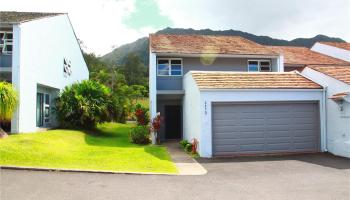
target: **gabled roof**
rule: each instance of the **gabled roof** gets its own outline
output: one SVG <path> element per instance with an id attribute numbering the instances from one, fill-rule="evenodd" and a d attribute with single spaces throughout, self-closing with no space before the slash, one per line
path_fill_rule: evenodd
<path id="1" fill-rule="evenodd" d="M 259 72 L 254 73 L 252 72 L 219 72 L 197 71 L 191 71 L 192 76 L 195 81 L 197 85 L 200 89 L 321 89 L 322 87 L 316 83 L 306 78 L 295 71 L 291 72 L 265 72 L 267 73 Z"/>
<path id="2" fill-rule="evenodd" d="M 309 65 L 305 67 L 307 67 L 331 77 L 343 82 L 347 84 L 350 84 L 350 65 L 343 66 L 325 65 Z"/>
<path id="3" fill-rule="evenodd" d="M 342 42 L 319 42 L 319 43 L 335 47 L 343 49 L 350 51 L 350 43 Z"/>
<path id="4" fill-rule="evenodd" d="M 284 55 L 284 62 L 286 66 L 298 66 L 303 67 L 306 65 L 318 64 L 322 65 L 325 64 L 330 65 L 328 64 L 341 65 L 350 64 L 349 62 L 344 61 L 340 59 L 335 58 L 316 52 L 304 47 L 281 46 L 267 46 L 267 47 Z"/>
<path id="5" fill-rule="evenodd" d="M 238 36 L 225 36 L 203 35 L 181 35 L 159 34 L 150 34 L 150 51 L 156 53 L 167 53 L 190 54 L 217 54 L 240 55 L 272 55 L 277 56 L 279 54 L 268 48 L 264 46 L 243 38 Z"/>
<path id="6" fill-rule="evenodd" d="M 0 23 L 4 23 L 9 24 L 25 22 L 34 20 L 42 18 L 55 16 L 63 14 L 64 13 L 48 13 L 30 12 L 24 12 L 6 11 L 0 11 Z"/>

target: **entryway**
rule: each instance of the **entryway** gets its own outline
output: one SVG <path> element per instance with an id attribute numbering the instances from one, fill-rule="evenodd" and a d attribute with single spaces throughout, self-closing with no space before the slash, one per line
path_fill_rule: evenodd
<path id="1" fill-rule="evenodd" d="M 178 105 L 165 105 L 165 139 L 169 140 L 170 139 L 181 139 L 182 135 L 182 106 Z"/>

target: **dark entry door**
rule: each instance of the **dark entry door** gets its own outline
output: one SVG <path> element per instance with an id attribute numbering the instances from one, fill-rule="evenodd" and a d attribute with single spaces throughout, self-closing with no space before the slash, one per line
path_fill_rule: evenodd
<path id="1" fill-rule="evenodd" d="M 182 122 L 181 115 L 181 106 L 175 105 L 167 105 L 169 106 L 165 106 L 165 138 L 168 139 L 181 139 L 182 125 L 181 120 Z"/>

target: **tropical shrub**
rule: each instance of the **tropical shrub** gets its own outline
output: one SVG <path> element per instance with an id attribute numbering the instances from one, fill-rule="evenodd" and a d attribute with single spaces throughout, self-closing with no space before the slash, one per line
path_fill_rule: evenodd
<path id="1" fill-rule="evenodd" d="M 158 145 L 159 143 L 160 145 L 160 138 L 158 132 L 160 130 L 161 126 L 162 119 L 160 113 L 158 112 L 157 114 L 152 120 L 150 124 L 151 124 L 150 130 L 154 133 L 155 139 Z"/>
<path id="2" fill-rule="evenodd" d="M 137 124 L 143 126 L 148 125 L 150 120 L 149 121 L 148 109 L 143 107 L 141 104 L 137 104 L 135 107 L 134 116 L 135 114 Z"/>
<path id="3" fill-rule="evenodd" d="M 12 84 L 5 82 L 0 82 L 0 121 L 7 121 L 11 119 L 12 115 L 15 110 L 18 103 L 18 96 L 17 92 L 12 85 Z"/>
<path id="4" fill-rule="evenodd" d="M 186 144 L 185 148 L 184 148 L 186 152 L 190 153 L 192 150 L 192 145 L 193 144 L 189 143 L 187 144 Z"/>
<path id="5" fill-rule="evenodd" d="M 83 128 L 90 129 L 95 127 L 97 123 L 108 121 L 109 117 L 108 108 L 111 103 L 111 96 L 109 88 L 95 81 L 89 80 L 84 80 L 84 81 L 77 83 L 68 86 L 62 91 L 57 99 L 56 109 L 58 121 L 59 121 L 61 126 L 67 128 Z"/>
<path id="6" fill-rule="evenodd" d="M 185 148 L 187 144 L 188 144 L 190 143 L 186 140 L 181 140 L 180 143 L 179 143 L 182 148 Z"/>
<path id="7" fill-rule="evenodd" d="M 191 143 L 186 140 L 184 140 L 180 141 L 180 146 L 188 153 L 197 154 L 197 149 L 198 141 L 195 139 L 194 138 L 192 143 Z"/>
<path id="8" fill-rule="evenodd" d="M 16 108 L 18 103 L 18 96 L 17 92 L 12 85 L 12 84 L 5 82 L 0 82 L 0 122 L 6 122 L 10 120 L 11 120 L 12 115 Z M 0 126 L 0 137 L 6 135 Z"/>
<path id="9" fill-rule="evenodd" d="M 147 126 L 135 126 L 130 132 L 130 138 L 132 143 L 139 144 L 146 144 L 150 143 L 150 134 L 149 127 Z"/>

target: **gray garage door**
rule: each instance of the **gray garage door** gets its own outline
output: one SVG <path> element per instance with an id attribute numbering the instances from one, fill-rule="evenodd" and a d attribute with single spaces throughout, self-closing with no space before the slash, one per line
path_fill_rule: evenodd
<path id="1" fill-rule="evenodd" d="M 319 128 L 319 108 L 317 103 L 301 102 L 279 102 L 275 103 L 269 102 L 263 103 L 238 104 L 230 103 L 221 103 L 213 104 L 213 122 L 212 126 L 213 136 L 213 156 L 228 155 L 261 154 L 296 152 L 315 152 L 319 151 L 319 138 L 320 133 Z"/>

